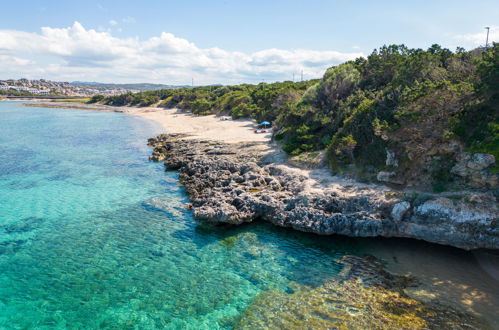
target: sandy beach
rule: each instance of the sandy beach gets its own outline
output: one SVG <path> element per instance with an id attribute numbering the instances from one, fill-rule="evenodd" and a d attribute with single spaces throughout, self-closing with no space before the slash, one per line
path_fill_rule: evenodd
<path id="1" fill-rule="evenodd" d="M 188 134 L 190 139 L 205 139 L 228 143 L 255 142 L 270 142 L 271 134 L 254 133 L 254 128 L 257 124 L 256 121 L 248 119 L 224 120 L 214 115 L 202 116 L 197 116 L 183 112 L 177 109 L 167 109 L 151 107 L 144 107 L 140 108 L 132 107 L 119 107 L 95 104 L 89 104 L 69 102 L 33 102 L 23 104 L 31 107 L 66 108 L 82 110 L 103 111 L 110 111 L 119 112 L 142 117 L 156 122 L 163 126 L 167 133 L 175 133 Z"/>
<path id="2" fill-rule="evenodd" d="M 123 110 L 128 113 L 152 120 L 162 125 L 168 133 L 177 133 L 188 134 L 190 139 L 205 139 L 229 143 L 252 142 L 270 142 L 271 134 L 258 134 L 254 133 L 255 121 L 247 119 L 227 120 L 222 120 L 218 117 L 214 115 L 202 116 L 197 116 L 174 109 L 143 108 L 139 109 L 135 108 L 127 108 Z"/>

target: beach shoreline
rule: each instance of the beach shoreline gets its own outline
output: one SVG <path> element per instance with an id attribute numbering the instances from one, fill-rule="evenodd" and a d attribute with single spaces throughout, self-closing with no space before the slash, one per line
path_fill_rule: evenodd
<path id="1" fill-rule="evenodd" d="M 193 203 L 196 217 L 202 221 L 237 224 L 263 219 L 280 226 L 323 235 L 338 234 L 355 237 L 390 237 L 413 238 L 469 250 L 481 248 L 499 249 L 499 238 L 494 234 L 493 223 L 497 220 L 499 212 L 494 197 L 487 193 L 469 192 L 432 194 L 406 190 L 398 190 L 376 183 L 362 183 L 355 180 L 332 174 L 326 166 L 308 169 L 291 165 L 288 158 L 277 144 L 271 142 L 271 133 L 259 134 L 254 133 L 255 121 L 247 119 L 223 120 L 215 115 L 197 116 L 174 109 L 167 109 L 151 107 L 119 107 L 61 102 L 33 102 L 25 105 L 39 107 L 74 108 L 88 110 L 119 112 L 151 120 L 159 124 L 167 133 L 152 139 L 148 142 L 154 149 L 151 159 L 164 162 L 168 168 L 179 170 L 183 181 L 194 180 L 194 184 L 187 189 L 192 201 L 201 196 L 202 203 Z M 248 199 L 241 201 L 237 195 L 243 185 L 248 189 Z M 241 169 L 236 173 L 227 173 L 229 163 L 249 169 Z M 226 182 L 225 186 L 218 189 L 219 182 Z M 423 201 L 416 196 L 425 196 Z M 213 154 L 212 148 L 219 149 Z"/>
<path id="2" fill-rule="evenodd" d="M 268 202 L 266 196 L 279 200 L 279 194 L 286 195 L 283 201 L 295 199 L 296 203 L 307 202 L 311 207 L 306 210 L 302 204 L 300 217 L 311 215 L 320 216 L 321 203 L 328 200 L 320 192 L 324 190 L 336 194 L 337 207 L 346 207 L 345 213 L 352 212 L 353 203 L 347 204 L 350 200 L 362 202 L 364 197 L 369 196 L 383 199 L 386 205 L 393 206 L 397 200 L 396 192 L 385 186 L 373 184 L 364 184 L 345 178 L 334 176 L 325 168 L 308 170 L 291 166 L 286 157 L 279 147 L 271 142 L 270 135 L 255 134 L 251 128 L 256 122 L 249 120 L 235 120 L 222 121 L 216 116 L 199 117 L 173 109 L 120 107 L 81 105 L 82 109 L 76 108 L 74 103 L 62 104 L 58 102 L 35 102 L 36 106 L 101 111 L 112 111 L 131 115 L 150 120 L 158 124 L 169 133 L 171 140 L 159 143 L 152 153 L 155 160 L 163 162 L 168 169 L 180 172 L 180 181 L 186 187 L 194 213 L 201 214 L 200 220 L 223 223 L 218 216 L 223 214 L 230 215 L 228 211 L 234 200 L 230 194 L 236 191 L 245 191 L 237 197 L 244 202 L 234 214 L 244 210 L 245 205 L 251 208 Z M 435 299 L 428 296 L 434 290 L 445 291 L 438 300 L 444 299 L 447 303 L 458 302 L 454 306 L 474 313 L 485 310 L 492 315 L 487 301 L 471 298 L 475 305 L 469 306 L 458 301 L 469 294 L 465 289 L 450 285 L 434 283 L 433 278 L 425 278 L 426 272 L 419 273 L 412 269 L 400 268 L 413 258 L 410 248 L 402 246 L 398 249 L 388 249 L 377 248 L 373 241 L 372 254 L 388 261 L 387 267 L 391 272 L 402 274 L 411 273 L 422 279 L 423 285 L 412 289 L 408 294 L 418 299 Z M 229 174 L 222 168 L 225 164 L 233 164 L 238 167 L 237 176 L 242 176 L 244 180 L 240 182 L 233 182 L 222 188 L 227 190 L 222 194 L 212 186 L 229 178 L 213 178 L 219 173 Z M 324 235 L 330 234 L 299 228 L 300 222 L 277 223 L 271 222 L 278 226 L 289 227 L 301 231 L 309 231 Z M 261 165 L 269 164 L 272 169 L 262 180 L 258 180 Z M 266 186 L 273 187 L 275 183 L 282 186 L 276 193 L 266 190 Z M 368 211 L 362 203 L 359 215 L 366 217 Z M 442 266 L 442 273 L 437 277 L 446 278 L 450 276 Z M 365 221 L 365 226 L 356 227 L 360 230 L 371 230 Z M 473 278 L 462 278 L 463 283 L 473 283 Z M 344 235 L 360 237 L 364 236 L 358 232 Z M 247 173 L 240 175 L 240 170 L 249 166 Z M 410 220 L 410 210 L 401 223 Z M 388 240 L 392 246 L 403 242 Z M 405 260 L 405 263 L 391 262 L 393 260 Z M 299 191 L 293 191 L 292 186 L 299 187 Z M 384 214 L 389 220 L 391 211 Z M 261 181 L 259 186 L 253 186 L 257 181 Z M 376 217 L 374 208 L 370 214 Z M 272 178 L 267 185 L 266 178 Z M 260 215 L 255 220 L 262 220 Z M 221 202 L 225 205 L 214 205 Z M 375 219 L 376 224 L 381 219 Z M 355 226 L 345 226 L 350 229 Z M 253 221 L 250 217 L 245 220 Z M 425 247 L 430 251 L 432 247 Z"/>
<path id="3" fill-rule="evenodd" d="M 151 120 L 159 124 L 168 132 L 174 134 L 187 134 L 186 139 L 207 139 L 227 143 L 253 142 L 258 143 L 269 143 L 271 139 L 271 133 L 254 133 L 254 128 L 257 124 L 254 120 L 246 119 L 223 120 L 215 115 L 197 116 L 175 109 L 166 109 L 154 107 L 120 107 L 96 104 L 90 104 L 70 102 L 49 102 L 35 101 L 35 102 L 23 104 L 23 106 L 49 108 L 65 108 L 81 110 L 104 111 L 110 111 L 124 113 L 140 117 Z"/>

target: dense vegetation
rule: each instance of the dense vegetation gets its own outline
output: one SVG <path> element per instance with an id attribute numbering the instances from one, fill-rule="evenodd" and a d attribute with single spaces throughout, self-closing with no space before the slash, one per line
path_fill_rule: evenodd
<path id="1" fill-rule="evenodd" d="M 397 170 L 408 177 L 420 175 L 421 169 L 430 166 L 424 163 L 428 154 L 433 155 L 429 176 L 436 180 L 445 181 L 450 168 L 456 160 L 441 150 L 452 141 L 469 151 L 490 153 L 499 159 L 499 44 L 495 43 L 488 50 L 478 49 L 469 52 L 459 48 L 454 52 L 436 45 L 431 46 L 428 50 L 410 49 L 403 45 L 384 46 L 374 51 L 366 58 L 362 58 L 329 68 L 322 79 L 296 83 L 286 82 L 268 84 L 228 86 L 211 86 L 147 92 L 136 94 L 127 94 L 106 98 L 97 96 L 91 101 L 117 105 L 133 105 L 144 106 L 156 104 L 168 108 L 175 107 L 191 111 L 199 115 L 214 113 L 273 121 L 276 129 L 275 139 L 281 142 L 284 150 L 294 156 L 304 152 L 327 149 L 329 163 L 336 171 L 351 168 L 361 169 L 367 177 L 387 167 L 386 160 L 387 150 L 397 154 L 400 166 Z"/>
<path id="2" fill-rule="evenodd" d="M 91 99 L 91 103 L 100 102 L 111 105 L 121 106 L 125 105 L 148 106 L 155 104 L 168 108 L 177 108 L 189 111 L 198 115 L 205 115 L 214 113 L 222 115 L 230 115 L 235 118 L 244 117 L 250 117 L 259 120 L 273 120 L 290 105 L 298 101 L 307 88 L 316 82 L 310 81 L 293 83 L 289 81 L 269 84 L 262 83 L 258 85 L 251 85 L 247 84 L 234 86 L 208 86 L 191 88 L 171 89 L 144 92 L 135 94 L 129 93 L 105 98 L 99 94 Z"/>

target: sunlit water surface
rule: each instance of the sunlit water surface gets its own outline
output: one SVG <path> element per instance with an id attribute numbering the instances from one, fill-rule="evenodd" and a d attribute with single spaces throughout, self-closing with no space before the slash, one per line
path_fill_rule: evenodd
<path id="1" fill-rule="evenodd" d="M 398 269 L 410 274 L 412 257 L 394 256 L 394 243 L 333 237 L 322 237 L 276 228 L 266 224 L 254 224 L 237 228 L 218 228 L 199 224 L 184 206 L 188 201 L 175 172 L 165 172 L 162 165 L 148 161 L 147 138 L 160 132 L 160 128 L 141 119 L 117 113 L 23 107 L 17 102 L 0 102 L 0 328 L 37 328 L 41 329 L 66 328 L 180 328 L 203 329 L 232 328 L 258 293 L 272 289 L 288 292 L 292 282 L 312 286 L 320 284 L 339 273 L 342 267 L 337 261 L 346 254 L 377 253 L 390 264 L 404 263 Z M 452 266 L 461 265 L 461 258 L 478 266 L 471 255 L 444 251 L 435 260 L 430 259 L 429 273 L 447 258 Z M 419 247 L 418 258 L 436 247 L 411 243 Z M 152 201 L 160 199 L 167 207 L 162 209 L 154 208 Z M 471 278 L 459 280 L 467 283 L 485 274 L 478 270 Z M 496 296 L 488 297 L 488 306 L 493 303 Z M 416 251 L 410 247 L 406 256 Z M 452 260 L 455 253 L 459 255 L 458 260 Z"/>

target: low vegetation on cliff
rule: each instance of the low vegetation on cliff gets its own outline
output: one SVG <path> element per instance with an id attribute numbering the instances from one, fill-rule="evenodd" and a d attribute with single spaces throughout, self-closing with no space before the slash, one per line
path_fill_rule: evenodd
<path id="1" fill-rule="evenodd" d="M 108 97 L 96 96 L 90 101 L 114 105 L 154 106 L 183 109 L 198 115 L 219 114 L 273 121 L 275 130 L 275 138 L 291 156 L 326 149 L 329 163 L 334 171 L 346 173 L 365 180 L 378 180 L 395 184 L 431 187 L 435 192 L 471 186 L 496 189 L 498 184 L 496 160 L 499 156 L 499 44 L 495 43 L 491 48 L 469 51 L 459 48 L 454 52 L 436 45 L 426 50 L 410 49 L 403 45 L 384 46 L 374 51 L 366 58 L 360 58 L 329 68 L 321 79 L 302 82 L 281 82 L 269 84 L 226 86 L 211 86 L 177 89 L 169 89 Z"/>

